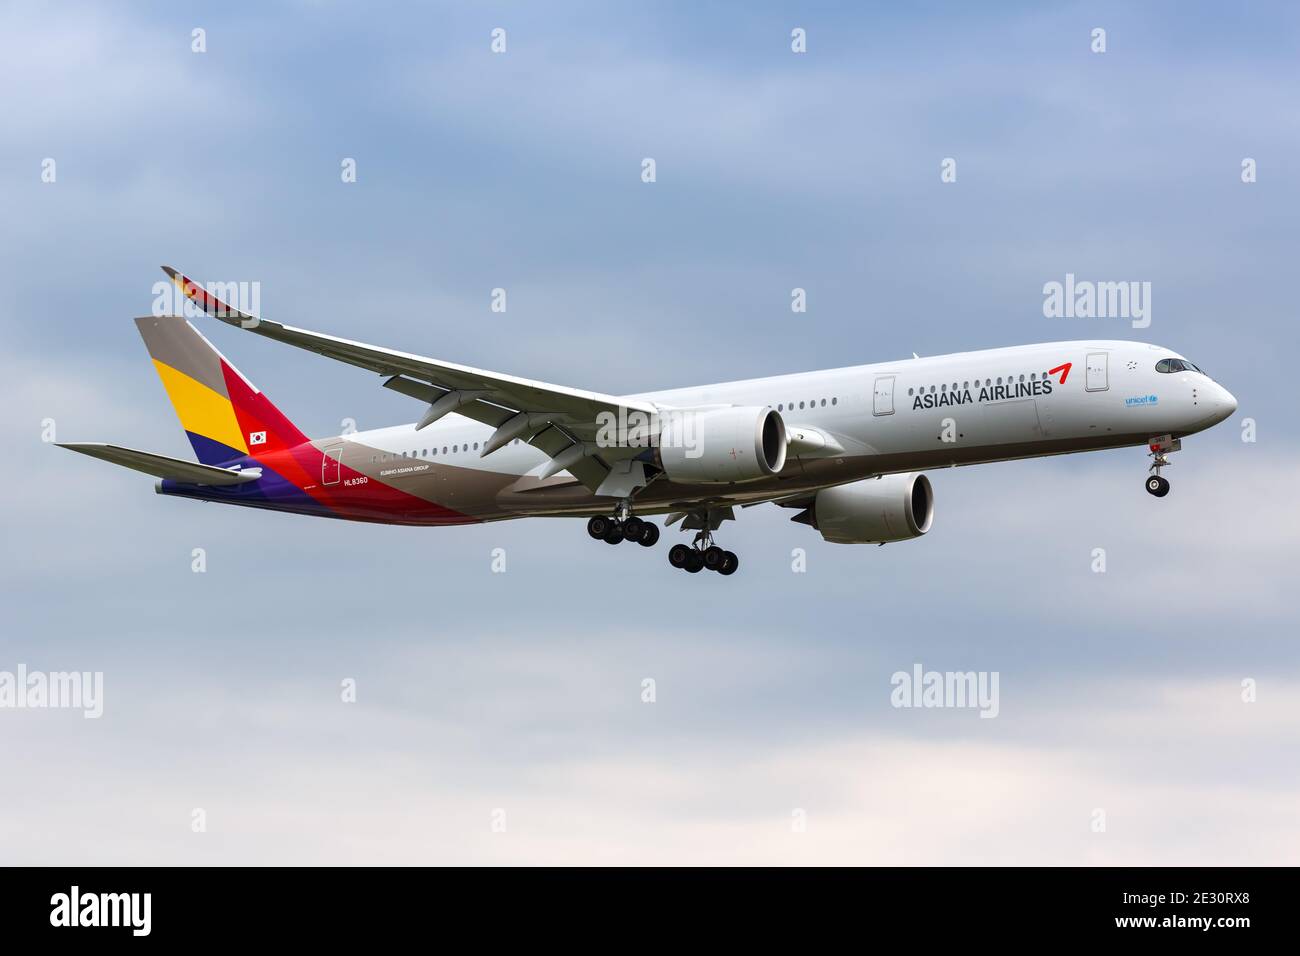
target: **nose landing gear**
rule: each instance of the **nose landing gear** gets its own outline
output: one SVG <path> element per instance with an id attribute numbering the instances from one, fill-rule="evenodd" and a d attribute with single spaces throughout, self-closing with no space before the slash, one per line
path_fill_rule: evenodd
<path id="1" fill-rule="evenodd" d="M 1163 497 L 1168 494 L 1171 486 L 1168 480 L 1158 475 L 1151 475 L 1146 481 L 1146 490 L 1152 495 L 1158 497 Z"/>
<path id="2" fill-rule="evenodd" d="M 1167 455 L 1181 449 L 1181 440 L 1166 435 L 1150 439 L 1149 446 L 1152 463 L 1149 469 L 1151 473 L 1146 480 L 1145 485 L 1147 492 L 1153 496 L 1162 498 L 1170 492 L 1170 482 L 1159 474 L 1161 469 L 1170 465 Z"/>

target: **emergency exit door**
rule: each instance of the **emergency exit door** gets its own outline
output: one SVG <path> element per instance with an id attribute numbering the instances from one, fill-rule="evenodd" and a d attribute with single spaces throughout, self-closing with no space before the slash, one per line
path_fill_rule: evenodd
<path id="1" fill-rule="evenodd" d="M 343 451 L 343 445 L 332 448 L 326 449 L 322 461 L 322 484 L 327 485 L 333 485 L 338 483 L 340 479 L 340 464 Z"/>
<path id="2" fill-rule="evenodd" d="M 1088 353 L 1086 364 L 1086 391 L 1099 391 L 1108 389 L 1108 352 Z"/>
<path id="3" fill-rule="evenodd" d="M 877 416 L 892 415 L 894 411 L 893 397 L 895 376 L 880 376 L 875 379 L 873 406 L 873 414 Z"/>

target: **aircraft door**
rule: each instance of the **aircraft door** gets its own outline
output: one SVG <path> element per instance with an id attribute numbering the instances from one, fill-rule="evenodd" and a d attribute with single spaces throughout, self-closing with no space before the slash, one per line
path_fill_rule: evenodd
<path id="1" fill-rule="evenodd" d="M 1102 352 L 1088 353 L 1086 363 L 1086 378 L 1085 391 L 1100 391 L 1108 389 L 1108 353 Z"/>
<path id="2" fill-rule="evenodd" d="M 337 485 L 340 480 L 340 464 L 343 452 L 342 445 L 325 450 L 322 461 L 322 485 Z"/>
<path id="3" fill-rule="evenodd" d="M 893 397 L 895 376 L 878 376 L 875 380 L 873 399 L 873 415 L 878 416 L 892 415 L 894 411 Z"/>

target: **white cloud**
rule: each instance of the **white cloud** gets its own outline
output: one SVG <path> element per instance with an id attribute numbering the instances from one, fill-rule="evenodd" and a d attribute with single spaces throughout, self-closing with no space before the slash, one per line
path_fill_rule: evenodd
<path id="1" fill-rule="evenodd" d="M 877 726 L 758 746 L 703 733 L 670 744 L 657 739 L 652 725 L 672 703 L 642 705 L 643 730 L 620 737 L 621 753 L 590 752 L 587 732 L 570 720 L 538 762 L 501 756 L 466 713 L 447 723 L 395 715 L 366 704 L 303 703 L 322 689 L 289 683 L 280 705 L 265 708 L 256 720 L 270 735 L 239 725 L 249 712 L 220 715 L 206 731 L 184 727 L 179 740 L 137 721 L 104 740 L 107 722 L 71 737 L 61 714 L 26 714 L 9 779 L 39 779 L 40 787 L 12 791 L 0 815 L 0 831 L 10 862 L 189 863 L 841 864 L 1255 865 L 1284 863 L 1300 852 L 1300 827 L 1294 813 L 1296 770 L 1287 757 L 1300 720 L 1295 683 L 1271 687 L 1257 704 L 1242 704 L 1228 687 L 1194 681 L 1083 687 L 1074 697 L 1044 696 L 1019 720 L 1028 738 L 911 737 Z M 208 811 L 209 833 L 189 832 L 192 807 Z M 554 703 L 537 694 L 531 719 L 546 723 Z M 489 822 L 496 807 L 506 811 L 507 833 L 492 833 Z M 191 712 L 228 699 L 187 696 Z M 794 810 L 806 811 L 807 832 L 792 832 Z M 1094 810 L 1105 810 L 1106 832 L 1092 832 Z M 79 799 L 89 779 L 95 780 L 95 801 Z M 994 732 L 1003 718 L 978 725 Z"/>

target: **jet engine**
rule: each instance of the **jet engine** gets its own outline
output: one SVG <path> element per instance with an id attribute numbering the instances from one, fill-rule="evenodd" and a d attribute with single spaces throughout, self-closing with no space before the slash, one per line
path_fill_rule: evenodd
<path id="1" fill-rule="evenodd" d="M 889 475 L 823 489 L 817 492 L 812 505 L 792 520 L 808 524 L 818 530 L 826 541 L 834 543 L 883 543 L 914 538 L 928 533 L 933 520 L 934 508 L 931 484 L 924 474 L 908 473 Z"/>
<path id="2" fill-rule="evenodd" d="M 659 463 L 671 481 L 683 483 L 732 483 L 756 480 L 778 474 L 785 465 L 787 441 L 785 425 L 779 413 L 769 407 L 730 407 L 673 410 L 660 413 L 661 426 L 658 451 Z"/>

